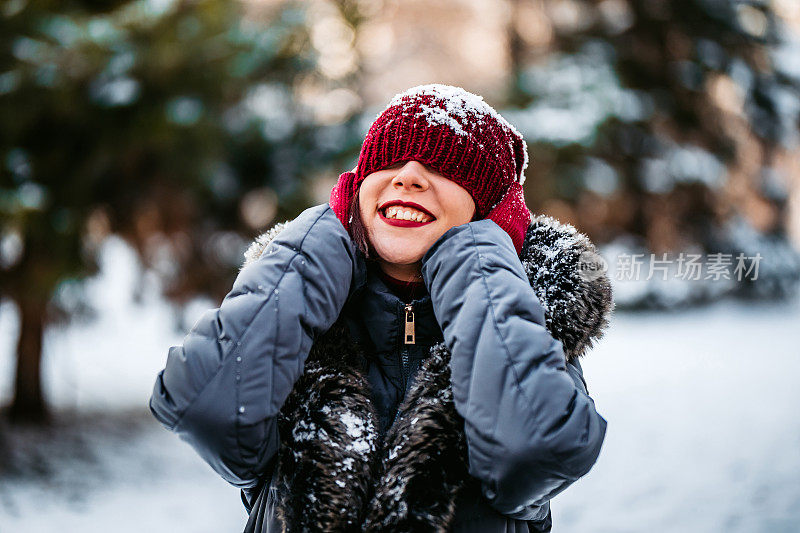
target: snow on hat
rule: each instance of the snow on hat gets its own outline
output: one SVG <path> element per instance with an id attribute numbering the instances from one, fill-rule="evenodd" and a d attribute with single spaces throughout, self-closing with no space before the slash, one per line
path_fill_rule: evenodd
<path id="1" fill-rule="evenodd" d="M 432 84 L 418 86 L 396 95 L 371 125 L 363 143 L 355 172 L 343 172 L 331 193 L 330 204 L 337 216 L 349 231 L 349 206 L 361 183 L 369 174 L 402 161 L 415 160 L 425 164 L 467 190 L 475 201 L 477 219 L 491 218 L 511 236 L 519 254 L 532 215 L 525 204 L 522 186 L 528 161 L 526 145 L 520 133 L 480 97 L 459 87 Z"/>

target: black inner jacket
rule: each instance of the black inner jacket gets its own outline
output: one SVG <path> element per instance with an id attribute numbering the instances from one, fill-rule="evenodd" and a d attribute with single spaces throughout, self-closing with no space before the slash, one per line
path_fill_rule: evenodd
<path id="1" fill-rule="evenodd" d="M 423 294 L 407 303 L 413 307 L 415 331 L 415 344 L 404 344 L 404 333 L 407 304 L 400 298 L 408 292 L 389 286 L 379 272 L 376 264 L 369 264 L 366 284 L 350 301 L 343 311 L 345 319 L 354 338 L 364 349 L 369 358 L 365 363 L 367 376 L 372 388 L 374 404 L 379 417 L 379 436 L 383 436 L 393 421 L 399 405 L 405 396 L 421 363 L 429 355 L 431 346 L 443 340 L 443 335 L 434 314 L 430 296 L 424 288 L 414 290 L 413 294 Z"/>

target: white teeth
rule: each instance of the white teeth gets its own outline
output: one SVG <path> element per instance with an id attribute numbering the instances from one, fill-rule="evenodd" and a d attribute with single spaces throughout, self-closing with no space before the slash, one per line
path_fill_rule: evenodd
<path id="1" fill-rule="evenodd" d="M 423 213 L 414 209 L 406 209 L 396 206 L 391 206 L 385 210 L 385 215 L 387 218 L 394 219 L 414 221 L 420 222 L 422 223 L 427 222 L 431 219 Z"/>

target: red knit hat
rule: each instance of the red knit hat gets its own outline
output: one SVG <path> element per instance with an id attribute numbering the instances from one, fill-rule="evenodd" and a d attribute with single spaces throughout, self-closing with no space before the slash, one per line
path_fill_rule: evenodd
<path id="1" fill-rule="evenodd" d="M 435 84 L 414 87 L 395 96 L 372 124 L 363 143 L 355 172 L 343 172 L 331 193 L 330 204 L 337 216 L 349 231 L 349 206 L 361 182 L 370 174 L 399 162 L 413 160 L 426 164 L 439 173 L 458 184 L 470 193 L 476 205 L 476 219 L 492 219 L 510 235 L 519 254 L 532 215 L 525 204 L 522 186 L 528 161 L 526 145 L 520 133 L 480 97 L 459 87 Z"/>

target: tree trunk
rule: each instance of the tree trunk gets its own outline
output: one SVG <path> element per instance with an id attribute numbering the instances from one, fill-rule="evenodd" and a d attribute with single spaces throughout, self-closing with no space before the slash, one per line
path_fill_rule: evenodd
<path id="1" fill-rule="evenodd" d="M 510 4 L 511 16 L 506 28 L 507 36 L 507 42 L 510 64 L 510 76 L 512 80 L 505 104 L 521 106 L 528 104 L 527 97 L 520 89 L 520 80 L 524 65 L 523 62 L 523 56 L 525 49 L 525 45 L 517 29 L 515 21 L 517 20 L 520 9 L 520 0 L 511 0 Z"/>
<path id="2" fill-rule="evenodd" d="M 10 419 L 14 422 L 33 422 L 38 423 L 45 422 L 49 417 L 42 393 L 41 380 L 42 340 L 44 329 L 46 306 L 46 302 L 42 301 L 21 299 L 17 301 L 20 311 L 20 331 L 17 349 L 17 363 L 15 385 L 15 394 L 9 413 Z"/>

